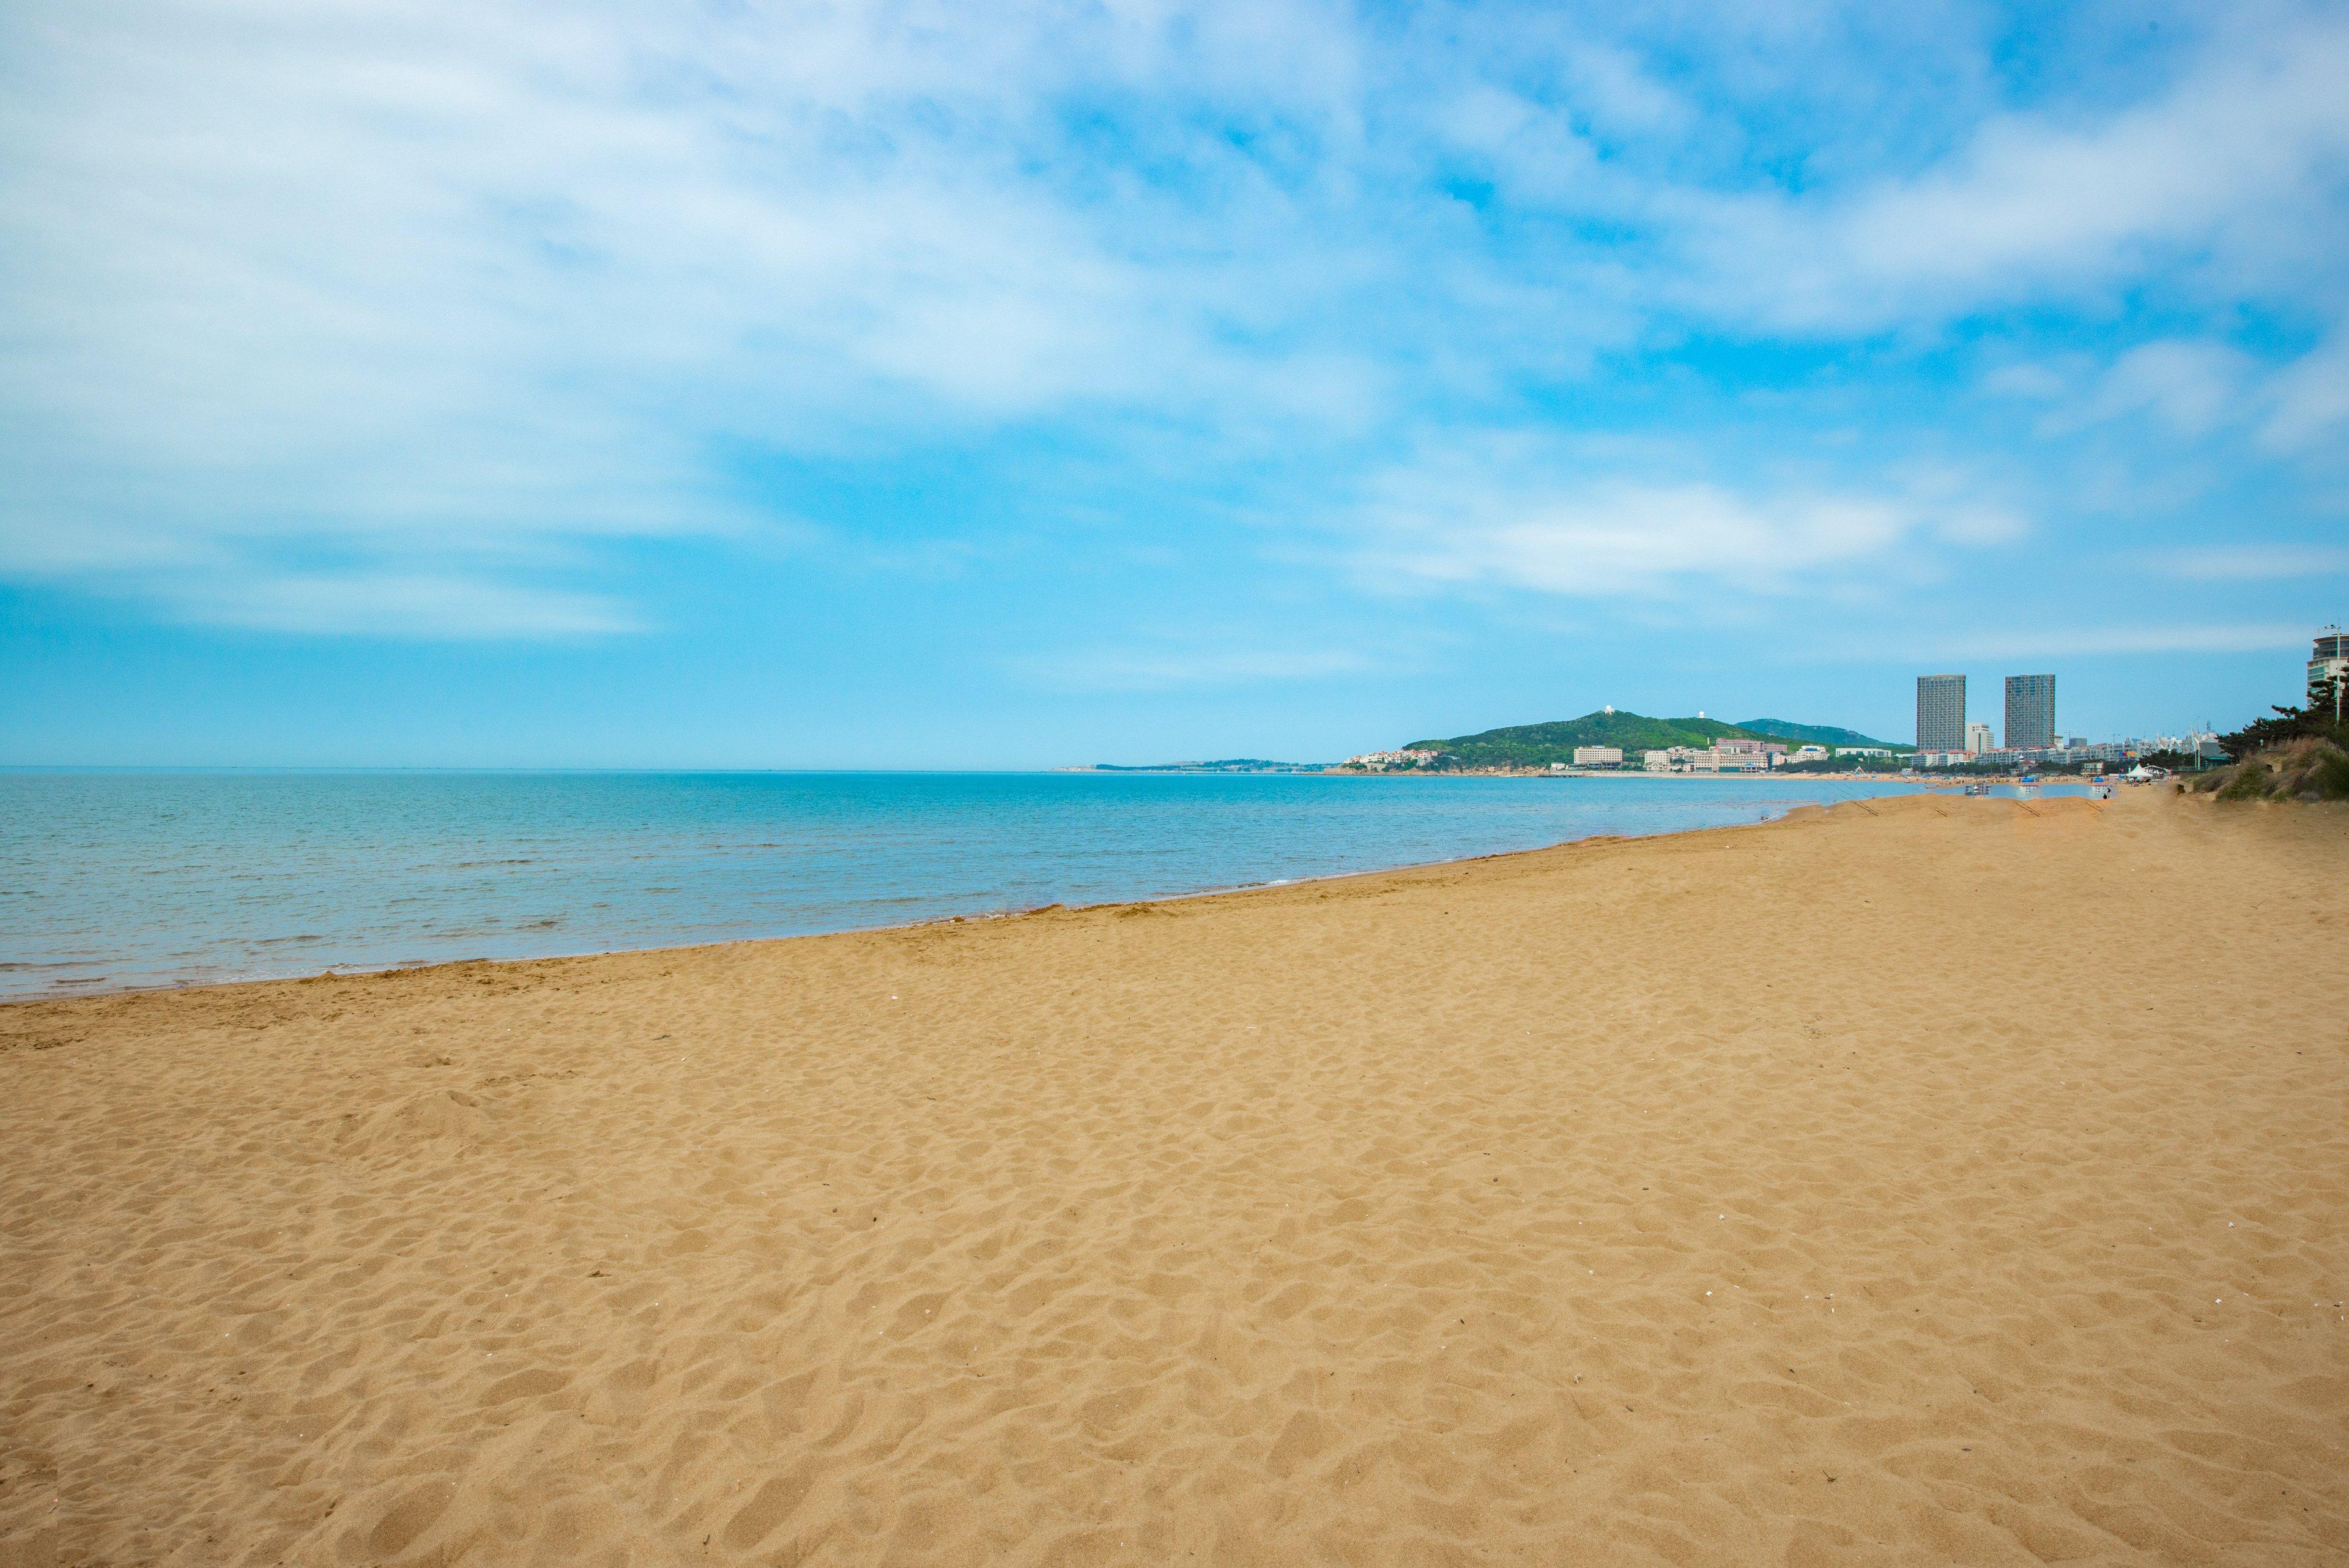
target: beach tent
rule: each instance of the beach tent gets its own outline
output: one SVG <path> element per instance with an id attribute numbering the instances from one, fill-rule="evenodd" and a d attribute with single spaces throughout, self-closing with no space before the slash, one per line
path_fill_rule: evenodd
<path id="1" fill-rule="evenodd" d="M 2168 776 L 2168 771 L 2140 763 L 2123 776 L 2129 782 L 2136 783 L 2152 782 Z"/>

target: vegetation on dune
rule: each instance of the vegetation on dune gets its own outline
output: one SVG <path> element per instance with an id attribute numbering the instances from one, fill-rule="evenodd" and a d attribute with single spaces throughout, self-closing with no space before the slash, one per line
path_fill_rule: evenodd
<path id="1" fill-rule="evenodd" d="M 2219 800 L 2233 802 L 2270 800 L 2320 801 L 2349 801 L 2349 751 L 2327 737 L 2303 737 L 2282 747 L 2253 754 L 2228 767 L 2201 775 L 2192 783 L 2196 792 L 2214 794 Z"/>
<path id="2" fill-rule="evenodd" d="M 2197 792 L 2215 794 L 2220 800 L 2349 800 L 2349 723 L 2341 716 L 2349 711 L 2349 694 L 2339 679 L 2313 680 L 2303 706 L 2272 708 L 2273 717 L 2257 720 L 2219 741 L 2233 764 L 2199 776 L 2192 785 Z"/>
<path id="3" fill-rule="evenodd" d="M 2282 749 L 2302 740 L 2323 740 L 2338 747 L 2349 748 L 2349 722 L 2344 722 L 2344 714 L 2349 714 L 2349 691 L 2344 691 L 2343 680 L 2312 680 L 2303 706 L 2271 708 L 2274 717 L 2255 720 L 2235 733 L 2220 737 L 2220 744 L 2229 756 L 2238 762 L 2261 753 Z"/>

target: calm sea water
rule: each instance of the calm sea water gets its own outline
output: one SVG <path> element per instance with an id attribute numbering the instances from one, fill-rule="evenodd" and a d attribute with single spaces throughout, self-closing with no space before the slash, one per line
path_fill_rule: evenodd
<path id="1" fill-rule="evenodd" d="M 1534 847 L 1599 834 L 1640 835 L 1762 819 L 1802 803 L 1903 792 L 1914 786 L 1787 780 L 1586 780 L 1050 774 L 753 774 L 349 773 L 77 774 L 0 772 L 0 996 L 20 997 L 475 958 L 519 958 L 845 929 L 1040 907 L 1154 898 Z"/>

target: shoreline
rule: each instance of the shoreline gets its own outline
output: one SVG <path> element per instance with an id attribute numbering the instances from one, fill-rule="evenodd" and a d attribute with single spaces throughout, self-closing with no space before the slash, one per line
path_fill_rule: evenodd
<path id="1" fill-rule="evenodd" d="M 1056 902 L 988 912 L 937 916 L 888 924 L 737 937 L 719 940 L 586 949 L 575 951 L 511 956 L 480 955 L 374 964 L 330 964 L 316 971 L 112 986 L 0 996 L 0 1008 L 71 1001 L 397 974 L 461 965 L 511 965 L 569 961 L 641 953 L 676 953 L 761 943 L 901 931 L 1019 919 L 1055 910 L 1081 911 L 1174 902 L 1475 862 L 1516 855 L 1537 854 L 1582 843 L 1611 839 L 1654 839 L 1760 824 L 1737 824 L 1674 828 L 1646 834 L 1597 834 L 1513 849 L 1273 880 L 1208 887 L 1164 895 L 1074 904 Z M 1841 803 L 1799 802 L 1761 821 L 1778 821 L 1807 808 L 1826 808 Z M 1872 779 L 1832 782 L 1892 783 L 1930 791 L 1915 779 Z M 1454 776 L 1562 776 L 1480 774 Z"/>

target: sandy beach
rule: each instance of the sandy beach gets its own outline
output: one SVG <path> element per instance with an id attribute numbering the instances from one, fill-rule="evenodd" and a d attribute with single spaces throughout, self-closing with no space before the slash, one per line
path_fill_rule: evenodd
<path id="1" fill-rule="evenodd" d="M 1617 841 L 1213 898 L 723 947 L 0 1007 L 0 1564 L 1142 1564 L 2343 1563 L 2349 1550 L 2349 1041 L 2338 979 L 2349 909 L 2349 815 L 2127 792 L 2111 804 L 1904 797 L 1658 840 Z"/>

